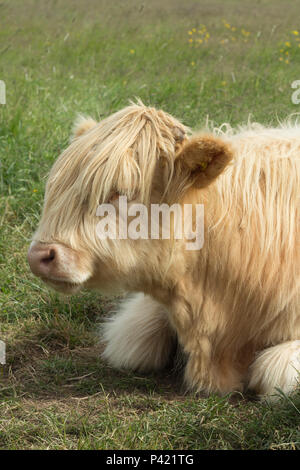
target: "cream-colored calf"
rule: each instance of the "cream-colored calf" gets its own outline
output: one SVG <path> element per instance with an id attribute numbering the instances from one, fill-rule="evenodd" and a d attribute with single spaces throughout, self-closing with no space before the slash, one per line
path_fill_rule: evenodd
<path id="1" fill-rule="evenodd" d="M 105 357 L 114 367 L 144 370 L 164 368 L 173 353 L 175 340 L 179 342 L 186 355 L 185 381 L 188 387 L 197 391 L 225 393 L 250 387 L 260 394 L 272 395 L 278 387 L 288 394 L 297 387 L 300 350 L 299 270 L 300 264 L 299 241 L 300 127 L 287 124 L 271 129 L 253 125 L 235 132 L 227 128 L 189 136 L 189 130 L 167 113 L 146 107 L 140 101 L 97 123 L 90 119 L 78 122 L 71 143 L 54 164 L 47 183 L 43 214 L 28 255 L 32 271 L 55 289 L 71 293 L 83 287 L 107 290 L 122 288 L 132 295 L 104 326 Z M 204 244 L 201 250 L 188 251 L 184 239 L 111 239 L 102 240 L 97 237 L 97 207 L 103 203 L 115 205 L 119 195 L 127 197 L 128 206 L 138 203 L 150 208 L 153 203 L 204 205 Z M 188 230 L 193 231 L 193 221 Z"/>

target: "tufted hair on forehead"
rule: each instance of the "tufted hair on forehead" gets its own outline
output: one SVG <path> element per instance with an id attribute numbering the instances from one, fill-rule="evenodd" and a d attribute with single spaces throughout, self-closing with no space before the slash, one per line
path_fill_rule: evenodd
<path id="1" fill-rule="evenodd" d="M 74 138 L 70 145 L 60 156 L 54 164 L 49 176 L 45 196 L 44 216 L 48 220 L 41 223 L 46 225 L 51 234 L 68 230 L 71 226 L 76 229 L 82 218 L 83 212 L 95 216 L 98 205 L 109 201 L 112 196 L 117 193 L 126 195 L 129 200 L 138 197 L 141 202 L 148 203 L 154 171 L 159 157 L 163 157 L 169 167 L 171 176 L 176 148 L 190 130 L 166 112 L 145 106 L 140 100 L 134 103 L 110 116 L 98 123 L 87 119 L 87 126 L 81 121 L 82 128 L 74 132 Z"/>

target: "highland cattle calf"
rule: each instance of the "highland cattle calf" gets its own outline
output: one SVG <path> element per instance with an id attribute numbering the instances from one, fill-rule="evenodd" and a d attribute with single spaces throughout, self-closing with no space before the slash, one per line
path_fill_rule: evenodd
<path id="1" fill-rule="evenodd" d="M 163 369 L 174 352 L 175 341 L 179 343 L 186 356 L 185 379 L 187 387 L 200 392 L 225 394 L 232 391 L 250 388 L 262 395 L 272 395 L 277 387 L 290 394 L 297 386 L 300 366 L 300 340 L 299 277 L 300 261 L 299 238 L 300 127 L 287 123 L 273 129 L 253 124 L 235 131 L 225 126 L 213 131 L 191 135 L 187 128 L 167 113 L 137 102 L 99 122 L 82 118 L 76 124 L 70 145 L 55 162 L 48 179 L 42 216 L 28 253 L 28 259 L 32 272 L 58 291 L 71 293 L 85 287 L 110 292 L 119 288 L 130 293 L 128 298 L 105 324 L 103 334 L 105 345 L 103 356 L 112 366 L 143 371 Z M 203 230 L 204 238 L 202 249 L 187 249 L 186 242 L 195 231 L 194 218 L 184 219 L 185 231 L 181 238 L 175 237 L 175 226 L 184 224 L 175 211 L 171 223 L 170 237 L 105 237 L 98 237 L 99 207 L 104 204 L 114 207 L 118 228 L 121 224 L 118 202 L 121 196 L 126 198 L 129 212 L 133 205 L 148 209 L 148 218 L 153 205 L 204 206 Z"/>

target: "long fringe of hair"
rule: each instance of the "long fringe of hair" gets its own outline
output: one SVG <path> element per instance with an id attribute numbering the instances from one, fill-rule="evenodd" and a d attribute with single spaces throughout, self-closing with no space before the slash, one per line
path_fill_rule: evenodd
<path id="1" fill-rule="evenodd" d="M 43 215 L 40 226 L 46 227 L 48 232 L 57 239 L 68 236 L 72 244 L 72 234 L 83 223 L 83 219 L 88 214 L 91 218 L 95 217 L 98 204 L 107 203 L 114 194 L 126 195 L 130 201 L 137 197 L 140 202 L 147 204 L 149 200 L 154 171 L 159 157 L 163 157 L 167 163 L 171 180 L 176 144 L 176 133 L 186 134 L 189 130 L 177 120 L 165 112 L 144 106 L 142 102 L 138 101 L 103 120 L 84 134 L 73 140 L 68 148 L 62 153 L 53 166 L 47 182 Z M 47 239 L 47 232 L 39 236 Z"/>

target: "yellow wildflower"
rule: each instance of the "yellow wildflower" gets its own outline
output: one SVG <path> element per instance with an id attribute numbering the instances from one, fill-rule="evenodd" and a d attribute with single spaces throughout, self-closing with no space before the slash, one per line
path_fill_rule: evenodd
<path id="1" fill-rule="evenodd" d="M 295 30 L 291 32 L 292 34 L 298 36 L 299 34 L 300 33 L 296 30 Z"/>
<path id="2" fill-rule="evenodd" d="M 248 37 L 250 34 L 250 32 L 245 30 L 246 29 L 242 28 L 241 31 L 244 36 Z"/>
<path id="3" fill-rule="evenodd" d="M 130 49 L 130 54 L 134 54 L 135 52 L 135 50 L 134 49 Z"/>
<path id="4" fill-rule="evenodd" d="M 288 41 L 286 43 L 285 41 L 285 45 L 288 47 L 291 47 L 291 43 Z"/>
<path id="5" fill-rule="evenodd" d="M 195 62 L 193 60 L 191 63 L 191 66 L 195 66 Z"/>

